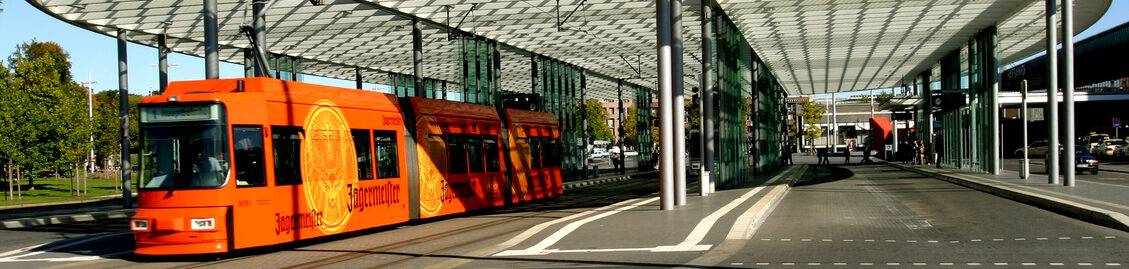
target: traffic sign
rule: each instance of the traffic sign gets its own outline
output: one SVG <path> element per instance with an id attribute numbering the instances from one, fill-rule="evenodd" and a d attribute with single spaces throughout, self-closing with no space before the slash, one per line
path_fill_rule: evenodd
<path id="1" fill-rule="evenodd" d="M 1113 117 L 1112 120 L 1112 125 L 1117 126 L 1121 125 L 1120 124 L 1120 118 L 1118 117 Z"/>

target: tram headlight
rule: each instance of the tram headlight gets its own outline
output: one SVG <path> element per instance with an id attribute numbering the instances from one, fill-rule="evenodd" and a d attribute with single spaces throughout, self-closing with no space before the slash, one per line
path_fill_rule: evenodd
<path id="1" fill-rule="evenodd" d="M 190 228 L 193 230 L 210 230 L 215 228 L 215 218 L 200 218 L 196 219 L 190 219 Z"/>
<path id="2" fill-rule="evenodd" d="M 148 219 L 132 219 L 130 223 L 131 230 L 136 231 L 149 231 L 151 226 L 149 225 L 150 223 Z"/>

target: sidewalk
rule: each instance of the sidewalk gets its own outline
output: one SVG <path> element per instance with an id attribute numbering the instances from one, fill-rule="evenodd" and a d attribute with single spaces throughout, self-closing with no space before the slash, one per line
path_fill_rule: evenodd
<path id="1" fill-rule="evenodd" d="M 1124 231 L 1129 231 L 1129 194 L 1129 186 L 1118 185 L 1080 180 L 1072 187 L 1048 184 L 1048 178 L 1044 175 L 1031 175 L 1028 180 L 1020 179 L 1017 172 L 1004 170 L 1001 174 L 997 175 L 945 168 L 940 169 L 932 166 L 922 166 L 888 163 L 888 165 L 915 172 L 1002 197 L 1041 208 L 1077 219 Z"/>

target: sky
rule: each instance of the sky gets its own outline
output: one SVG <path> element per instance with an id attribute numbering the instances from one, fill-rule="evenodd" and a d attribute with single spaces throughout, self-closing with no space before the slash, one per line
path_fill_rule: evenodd
<path id="1" fill-rule="evenodd" d="M 119 89 L 117 71 L 117 47 L 116 38 L 86 30 L 50 16 L 30 5 L 24 0 L 2 0 L 0 16 L 0 59 L 6 62 L 7 57 L 14 51 L 17 45 L 35 40 L 43 42 L 48 41 L 57 43 L 71 55 L 72 71 L 75 81 L 99 81 L 91 86 L 95 91 L 114 90 Z M 147 46 L 130 43 L 127 47 L 128 70 L 129 74 L 128 87 L 131 93 L 145 95 L 152 91 L 158 90 L 158 81 L 157 54 L 155 49 Z M 169 63 L 177 65 L 169 67 L 169 81 L 192 80 L 204 79 L 204 58 L 173 53 L 169 53 Z M 1129 0 L 1113 0 L 1111 8 L 1107 12 L 1096 24 L 1076 36 L 1075 40 L 1078 41 L 1129 21 Z M 355 82 L 307 75 L 303 78 L 305 82 L 349 88 L 355 87 Z M 242 66 L 220 61 L 220 78 L 237 78 L 243 76 Z M 376 85 L 365 83 L 364 89 L 373 89 Z M 34 24 L 34 27 L 21 27 Z M 843 96 L 851 95 L 844 92 Z"/>

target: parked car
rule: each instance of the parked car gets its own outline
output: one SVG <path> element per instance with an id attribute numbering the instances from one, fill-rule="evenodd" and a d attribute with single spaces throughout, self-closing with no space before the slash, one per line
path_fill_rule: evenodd
<path id="1" fill-rule="evenodd" d="M 1048 149 L 1047 141 L 1038 141 L 1028 145 L 1030 152 L 1028 156 L 1033 157 L 1040 157 L 1045 156 Z M 1023 155 L 1023 147 L 1015 150 L 1013 156 L 1020 157 Z"/>
<path id="2" fill-rule="evenodd" d="M 1104 141 L 1110 139 L 1110 136 L 1107 134 L 1093 133 L 1088 135 L 1087 135 L 1080 138 L 1079 144 L 1084 146 L 1088 150 L 1092 151 L 1096 151 L 1100 144 Z"/>
<path id="3" fill-rule="evenodd" d="M 1099 168 L 1099 161 L 1093 156 L 1090 153 L 1086 148 L 1081 145 L 1075 145 L 1075 171 L 1078 172 L 1089 171 L 1093 175 L 1097 175 Z M 1044 165 L 1047 165 L 1047 160 L 1044 158 Z"/>
<path id="4" fill-rule="evenodd" d="M 1097 146 L 1095 150 L 1091 153 L 1096 156 L 1115 156 L 1121 149 L 1126 147 L 1129 143 L 1122 139 L 1107 139 Z"/>
<path id="5" fill-rule="evenodd" d="M 602 148 L 593 148 L 592 151 L 588 157 L 589 160 L 608 157 L 609 153 L 606 149 Z"/>

